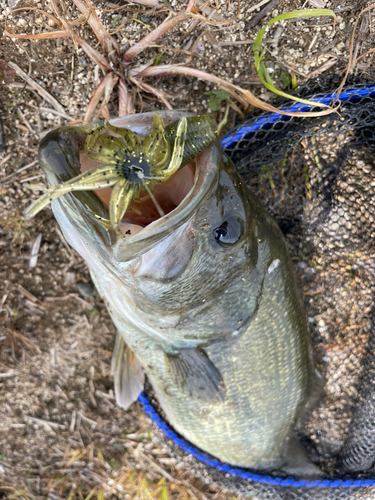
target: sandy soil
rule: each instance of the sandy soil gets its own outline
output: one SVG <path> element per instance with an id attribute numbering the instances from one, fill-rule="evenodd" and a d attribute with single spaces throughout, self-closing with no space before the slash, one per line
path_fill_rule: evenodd
<path id="1" fill-rule="evenodd" d="M 0 494 L 5 498 L 49 499 L 98 498 L 229 498 L 198 482 L 177 467 L 153 437 L 137 403 L 127 413 L 115 407 L 110 366 L 115 331 L 104 305 L 98 296 L 84 297 L 76 284 L 91 283 L 85 263 L 65 242 L 49 207 L 28 223 L 23 220 L 22 211 L 39 193 L 30 189 L 30 184 L 43 183 L 43 175 L 37 164 L 38 142 L 49 130 L 82 119 L 102 76 L 101 71 L 69 37 L 50 40 L 34 40 L 4 37 L 0 41 L 0 60 L 14 63 L 62 106 L 63 112 L 58 110 L 21 76 L 4 69 L 7 83 L 0 81 L 0 108 L 4 134 L 0 136 L 0 257 Z M 370 2 L 346 0 L 272 1 L 273 9 L 252 27 L 251 23 L 262 8 L 254 10 L 258 0 L 242 1 L 239 17 L 229 26 L 216 26 L 189 19 L 178 25 L 156 42 L 160 47 L 150 47 L 134 59 L 133 68 L 154 60 L 163 52 L 160 64 L 182 63 L 211 73 L 250 90 L 267 101 L 272 97 L 259 83 L 253 64 L 252 43 L 259 29 L 276 14 L 299 8 L 325 6 L 334 10 L 338 17 L 335 29 L 330 18 L 294 21 L 266 32 L 268 65 L 278 87 L 289 84 L 293 68 L 299 83 L 323 73 L 342 73 L 347 65 L 352 27 L 358 13 Z M 105 27 L 114 33 L 122 54 L 132 45 L 158 26 L 168 15 L 168 8 L 155 9 L 136 3 L 101 3 L 95 0 L 94 6 L 114 12 L 97 11 Z M 206 92 L 215 89 L 211 84 L 185 77 L 150 79 L 152 85 L 163 92 L 173 108 L 203 113 L 210 112 Z M 34 34 L 59 29 L 37 10 L 17 12 L 9 17 L 8 24 L 17 33 Z M 65 0 L 59 5 L 67 19 L 81 21 L 74 29 L 88 44 L 103 53 L 88 23 L 84 24 L 73 2 Z M 53 13 L 48 1 L 0 0 L 0 32 L 4 29 L 5 15 L 13 8 L 31 6 Z M 370 16 L 363 16 L 354 46 L 357 56 L 370 49 L 373 30 Z M 220 12 L 206 7 L 205 15 L 217 21 L 233 18 L 237 8 L 235 0 L 218 0 Z M 155 95 L 138 92 L 133 85 L 136 112 L 165 107 Z M 355 71 L 367 78 L 375 78 L 371 56 L 360 61 Z M 118 115 L 118 98 L 116 88 L 107 106 L 111 116 Z M 170 6 L 177 11 L 183 10 L 185 2 L 171 1 Z M 217 121 L 223 117 L 224 106 L 214 114 Z M 234 123 L 236 114 L 232 109 L 227 127 Z"/>

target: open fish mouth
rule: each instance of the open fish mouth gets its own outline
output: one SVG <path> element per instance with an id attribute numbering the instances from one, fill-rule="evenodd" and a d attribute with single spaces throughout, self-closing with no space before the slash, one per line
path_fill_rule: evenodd
<path id="1" fill-rule="evenodd" d="M 113 119 L 104 126 L 100 122 L 81 127 L 66 127 L 52 132 L 42 141 L 40 151 L 40 162 L 50 185 L 45 194 L 26 209 L 25 218 L 31 218 L 52 200 L 72 197 L 82 201 L 83 191 L 87 191 L 84 197 L 86 202 L 91 199 L 89 217 L 95 224 L 112 233 L 112 242 L 116 242 L 115 253 L 120 260 L 126 260 L 138 253 L 143 245 L 144 252 L 157 241 L 185 222 L 194 212 L 212 190 L 216 176 L 212 166 L 216 165 L 214 148 L 206 147 L 217 140 L 212 128 L 211 119 L 207 117 L 186 117 L 182 112 L 158 112 Z"/>
<path id="2" fill-rule="evenodd" d="M 124 235 L 131 235 L 135 234 L 147 226 L 176 209 L 191 190 L 195 182 L 195 162 L 191 162 L 171 176 L 165 183 L 155 186 L 152 192 L 152 199 L 146 189 L 140 191 L 139 200 L 132 199 L 126 211 L 119 224 L 119 228 Z M 105 188 L 103 189 L 94 191 L 99 198 L 103 203 L 105 207 L 109 207 L 112 188 Z M 89 167 L 86 157 L 81 159 L 82 172 L 88 171 Z"/>

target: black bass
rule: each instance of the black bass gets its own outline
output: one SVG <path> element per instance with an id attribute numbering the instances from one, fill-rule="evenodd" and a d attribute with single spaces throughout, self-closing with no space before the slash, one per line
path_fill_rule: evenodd
<path id="1" fill-rule="evenodd" d="M 223 153 L 218 139 L 212 139 L 211 144 L 183 168 L 178 167 L 167 181 L 155 186 L 147 203 L 127 201 L 125 216 L 118 217 L 115 225 L 101 223 L 110 219 L 108 208 L 110 192 L 70 192 L 52 202 L 53 211 L 66 239 L 87 262 L 95 285 L 106 304 L 118 331 L 112 363 L 117 403 L 127 409 L 142 390 L 146 373 L 170 423 L 180 434 L 203 450 L 230 464 L 255 469 L 282 470 L 294 473 L 314 471 L 292 437 L 292 430 L 316 388 L 320 384 L 311 359 L 304 306 L 295 280 L 293 267 L 280 229 L 242 181 L 230 160 Z M 62 185 L 93 164 L 84 151 L 83 143 L 91 129 L 87 127 L 57 129 L 41 142 L 39 159 L 50 186 Z M 130 129 L 140 137 L 151 133 L 153 113 L 112 120 L 116 127 Z M 161 112 L 162 123 L 178 122 L 183 144 L 189 137 L 189 127 L 178 112 Z"/>

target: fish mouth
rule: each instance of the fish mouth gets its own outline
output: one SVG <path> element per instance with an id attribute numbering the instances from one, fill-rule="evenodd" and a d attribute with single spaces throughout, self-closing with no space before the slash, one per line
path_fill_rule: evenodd
<path id="1" fill-rule="evenodd" d="M 218 159 L 219 149 L 216 143 L 208 147 L 190 163 L 185 166 L 170 177 L 167 181 L 155 186 L 152 193 L 156 201 L 149 199 L 141 203 L 132 201 L 120 224 L 120 229 L 125 237 L 118 237 L 112 246 L 115 259 L 122 262 L 132 259 L 146 252 L 160 240 L 166 237 L 194 215 L 198 208 L 211 193 L 217 183 L 218 177 Z M 151 132 L 154 112 L 112 119 L 110 123 L 117 127 L 130 129 L 142 138 Z M 158 113 L 162 116 L 165 125 L 176 121 L 187 113 L 163 111 Z M 87 171 L 98 166 L 97 162 L 88 158 L 82 151 L 80 157 L 81 172 Z M 112 189 L 108 188 L 94 191 L 106 210 Z M 141 197 L 145 195 L 148 193 L 141 193 Z"/>
<path id="2" fill-rule="evenodd" d="M 146 200 L 137 202 L 133 199 L 123 217 L 119 226 L 122 233 L 126 236 L 136 234 L 157 220 L 175 210 L 191 190 L 196 180 L 196 162 L 194 161 L 186 165 L 174 174 L 165 182 L 156 185 L 152 191 L 153 199 L 151 199 L 146 191 L 141 191 L 139 197 L 141 200 L 147 198 Z M 85 153 L 81 153 L 80 157 L 81 173 L 94 169 L 100 166 L 101 164 L 88 158 Z M 94 192 L 108 210 L 112 188 L 96 189 Z"/>

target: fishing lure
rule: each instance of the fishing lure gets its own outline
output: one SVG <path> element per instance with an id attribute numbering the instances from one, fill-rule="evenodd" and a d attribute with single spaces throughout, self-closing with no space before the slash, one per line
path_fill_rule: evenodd
<path id="1" fill-rule="evenodd" d="M 109 220 L 100 218 L 100 223 L 107 229 L 113 229 L 120 235 L 119 225 L 132 201 L 139 203 L 151 198 L 160 216 L 165 215 L 152 193 L 155 185 L 166 181 L 181 168 L 191 161 L 216 138 L 210 116 L 183 118 L 165 127 L 161 115 L 155 113 L 152 132 L 141 141 L 134 132 L 127 129 L 116 127 L 107 121 L 88 130 L 82 127 L 87 135 L 84 147 L 84 152 L 88 158 L 99 163 L 96 168 L 89 170 L 62 184 L 49 187 L 43 195 L 25 210 L 24 215 L 27 220 L 32 218 L 49 203 L 63 195 L 74 191 L 87 190 L 97 190 L 112 187 L 109 203 Z"/>

